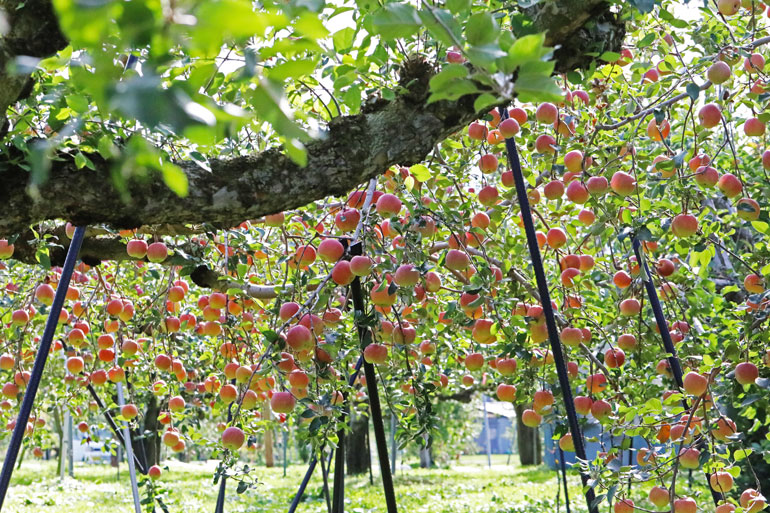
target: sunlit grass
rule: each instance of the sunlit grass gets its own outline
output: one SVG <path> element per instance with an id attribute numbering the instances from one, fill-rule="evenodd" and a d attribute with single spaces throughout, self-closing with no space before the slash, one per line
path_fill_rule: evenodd
<path id="1" fill-rule="evenodd" d="M 504 513 L 565 511 L 563 491 L 559 491 L 558 474 L 544 467 L 520 467 L 515 456 L 507 466 L 506 455 L 494 456 L 492 468 L 488 468 L 484 456 L 468 456 L 455 463 L 451 469 L 425 469 L 402 467 L 395 475 L 395 487 L 399 511 L 410 513 Z M 118 481 L 117 469 L 104 465 L 76 464 L 75 479 L 67 478 L 60 482 L 54 462 L 27 461 L 15 473 L 4 511 L 23 513 L 80 513 L 86 511 L 107 511 L 111 513 L 133 513 L 127 468 L 122 464 Z M 215 461 L 186 463 L 169 461 L 163 479 L 170 492 L 164 499 L 171 513 L 183 512 L 213 511 L 218 488 L 212 483 Z M 302 465 L 290 465 L 284 478 L 282 468 L 254 468 L 260 484 L 240 495 L 230 486 L 225 509 L 227 513 L 244 512 L 278 513 L 286 511 L 306 467 Z M 386 511 L 375 458 L 374 485 L 370 484 L 368 475 L 346 478 L 346 511 L 353 513 L 377 513 Z M 298 512 L 321 513 L 326 511 L 320 472 L 316 472 Z M 569 474 L 571 511 L 586 511 L 577 474 Z M 645 491 L 640 489 L 635 494 L 641 502 Z"/>

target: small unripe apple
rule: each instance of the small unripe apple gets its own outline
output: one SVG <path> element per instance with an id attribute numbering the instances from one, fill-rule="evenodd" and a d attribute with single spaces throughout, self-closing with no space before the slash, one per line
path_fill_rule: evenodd
<path id="1" fill-rule="evenodd" d="M 474 122 L 469 125 L 468 130 L 468 134 L 469 138 L 476 140 L 482 141 L 486 139 L 487 134 L 487 130 L 486 126 L 478 122 Z"/>
<path id="2" fill-rule="evenodd" d="M 561 228 L 552 228 L 548 230 L 546 235 L 546 239 L 549 246 L 554 249 L 557 249 L 563 246 L 567 243 L 567 235 L 565 231 Z"/>
<path id="3" fill-rule="evenodd" d="M 615 193 L 621 196 L 627 196 L 633 193 L 636 187 L 636 179 L 631 175 L 622 171 L 616 171 L 613 175 L 610 181 L 610 186 Z"/>
<path id="4" fill-rule="evenodd" d="M 140 259 L 144 258 L 146 256 L 148 249 L 148 244 L 143 240 L 136 239 L 128 241 L 126 248 L 127 254 L 133 258 Z"/>
<path id="5" fill-rule="evenodd" d="M 764 135 L 765 131 L 765 125 L 762 121 L 755 117 L 753 117 L 746 120 L 743 126 L 744 134 L 750 137 L 758 137 Z"/>
<path id="6" fill-rule="evenodd" d="M 294 409 L 296 401 L 293 395 L 289 392 L 274 392 L 271 401 L 271 407 L 274 412 L 281 413 L 291 413 Z"/>
<path id="7" fill-rule="evenodd" d="M 555 150 L 556 140 L 551 136 L 547 134 L 542 134 L 536 138 L 535 144 L 535 148 L 536 152 L 541 153 L 554 154 Z"/>
<path id="8" fill-rule="evenodd" d="M 701 126 L 708 128 L 712 128 L 719 125 L 721 123 L 722 117 L 721 110 L 717 104 L 710 103 L 703 106 L 699 111 L 698 116 Z"/>
<path id="9" fill-rule="evenodd" d="M 713 490 L 724 493 L 730 491 L 734 483 L 733 477 L 729 472 L 723 471 L 718 471 L 713 473 L 712 473 L 709 479 L 709 483 Z"/>
<path id="10" fill-rule="evenodd" d="M 344 253 L 344 248 L 342 244 L 339 240 L 331 238 L 327 238 L 320 243 L 317 250 L 317 256 L 327 263 L 333 263 L 338 261 Z"/>
<path id="11" fill-rule="evenodd" d="M 736 366 L 735 373 L 735 380 L 742 385 L 754 384 L 759 375 L 757 366 L 750 362 L 742 362 Z"/>
<path id="12" fill-rule="evenodd" d="M 559 180 L 552 180 L 545 185 L 543 190 L 545 197 L 549 200 L 556 200 L 562 197 L 564 193 L 565 189 L 563 183 Z"/>
<path id="13" fill-rule="evenodd" d="M 730 79 L 731 73 L 731 68 L 726 62 L 722 61 L 717 61 L 711 65 L 707 71 L 707 77 L 712 83 L 717 84 L 721 84 L 725 82 Z"/>
<path id="14" fill-rule="evenodd" d="M 569 200 L 576 204 L 582 205 L 588 201 L 590 195 L 586 185 L 579 181 L 576 180 L 571 182 L 568 186 L 566 190 L 566 195 Z"/>
<path id="15" fill-rule="evenodd" d="M 760 215 L 760 208 L 758 203 L 754 200 L 750 198 L 741 198 L 736 204 L 737 214 L 739 218 L 748 221 L 754 221 L 758 219 Z"/>
<path id="16" fill-rule="evenodd" d="M 746 276 L 744 280 L 744 288 L 749 292 L 753 294 L 759 294 L 764 292 L 764 287 L 762 278 L 757 275 L 752 273 Z"/>
<path id="17" fill-rule="evenodd" d="M 609 184 L 606 178 L 602 176 L 591 176 L 586 182 L 586 187 L 590 193 L 594 196 L 601 196 L 605 194 L 609 188 Z"/>
<path id="18" fill-rule="evenodd" d="M 542 421 L 542 417 L 538 413 L 531 409 L 526 409 L 522 414 L 522 423 L 526 426 L 532 428 L 536 427 L 540 425 Z"/>
<path id="19" fill-rule="evenodd" d="M 763 71 L 765 64 L 765 59 L 760 53 L 754 53 L 747 57 L 744 62 L 744 69 L 749 72 Z"/>
<path id="20" fill-rule="evenodd" d="M 719 13 L 725 16 L 731 16 L 736 14 L 739 10 L 741 6 L 740 0 L 718 0 L 717 5 Z"/>
<path id="21" fill-rule="evenodd" d="M 454 249 L 450 249 L 447 254 L 445 260 L 445 265 L 448 269 L 458 271 L 463 271 L 467 269 L 470 265 L 470 260 L 467 254 L 460 250 Z"/>
<path id="22" fill-rule="evenodd" d="M 388 348 L 384 344 L 380 344 L 372 343 L 367 346 L 364 351 L 364 357 L 367 362 L 373 364 L 382 364 L 386 363 L 388 356 Z"/>
<path id="23" fill-rule="evenodd" d="M 536 110 L 535 117 L 538 123 L 549 124 L 553 124 L 557 120 L 558 116 L 558 108 L 554 104 L 546 102 L 539 105 Z"/>
<path id="24" fill-rule="evenodd" d="M 663 508 L 668 505 L 670 501 L 670 497 L 669 492 L 667 489 L 660 486 L 656 486 L 651 489 L 649 493 L 648 498 L 652 504 L 659 508 Z"/>
<path id="25" fill-rule="evenodd" d="M 634 502 L 630 499 L 622 499 L 615 503 L 614 508 L 614 513 L 633 513 L 635 508 L 634 507 Z"/>
<path id="26" fill-rule="evenodd" d="M 697 513 L 697 504 L 695 500 L 688 497 L 677 499 L 674 502 L 674 513 Z"/>
<path id="27" fill-rule="evenodd" d="M 245 441 L 245 436 L 243 432 L 240 428 L 236 427 L 227 427 L 223 432 L 221 437 L 223 445 L 226 448 L 233 451 L 237 451 L 241 447 Z"/>
<path id="28" fill-rule="evenodd" d="M 582 171 L 583 161 L 583 153 L 578 150 L 573 150 L 564 155 L 564 162 L 565 168 L 569 171 L 574 172 L 578 172 Z"/>
<path id="29" fill-rule="evenodd" d="M 512 137 L 516 135 L 520 130 L 520 126 L 517 120 L 509 118 L 504 120 L 499 124 L 498 129 L 503 137 L 507 139 Z"/>
<path id="30" fill-rule="evenodd" d="M 13 255 L 14 249 L 14 244 L 8 244 L 7 239 L 0 239 L 0 259 L 4 260 L 9 258 Z"/>
<path id="31" fill-rule="evenodd" d="M 675 236 L 685 238 L 694 235 L 698 229 L 698 221 L 695 216 L 688 214 L 680 214 L 675 216 L 671 224 L 671 228 L 672 232 Z"/>
<path id="32" fill-rule="evenodd" d="M 498 385 L 496 392 L 497 396 L 500 401 L 510 402 L 514 402 L 516 395 L 516 386 L 502 383 Z"/>
<path id="33" fill-rule="evenodd" d="M 706 392 L 708 384 L 708 379 L 704 376 L 696 372 L 691 371 L 686 374 L 683 379 L 683 389 L 689 394 L 696 396 L 701 396 Z"/>
<path id="34" fill-rule="evenodd" d="M 641 305 L 637 299 L 633 298 L 629 298 L 622 301 L 619 306 L 620 311 L 621 315 L 629 317 L 634 316 L 639 314 L 641 310 Z"/>
<path id="35" fill-rule="evenodd" d="M 757 513 L 765 508 L 766 502 L 763 496 L 755 489 L 750 488 L 743 491 L 740 496 L 739 502 L 745 513 Z"/>

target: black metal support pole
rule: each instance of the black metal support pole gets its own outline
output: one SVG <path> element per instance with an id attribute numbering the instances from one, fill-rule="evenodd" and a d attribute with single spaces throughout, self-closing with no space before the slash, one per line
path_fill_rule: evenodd
<path id="1" fill-rule="evenodd" d="M 337 432 L 338 441 L 335 456 L 332 503 L 332 513 L 344 513 L 344 497 L 345 475 L 345 433 L 344 428 L 340 428 Z M 343 417 L 349 417 L 349 405 L 343 406 Z M 345 397 L 342 404 L 346 403 L 347 397 Z"/>
<path id="2" fill-rule="evenodd" d="M 0 476 L 0 511 L 4 501 L 29 418 L 33 406 L 56 329 L 59 321 L 59 317 L 66 295 L 80 248 L 85 234 L 85 227 L 77 227 L 70 244 L 52 305 L 46 323 L 35 360 L 29 382 L 26 388 L 21 406 L 7 451 Z"/>
<path id="3" fill-rule="evenodd" d="M 569 498 L 567 478 L 566 471 L 566 465 L 563 450 L 559 446 L 560 465 L 563 483 L 564 488 L 566 513 L 570 513 L 570 503 Z"/>
<path id="4" fill-rule="evenodd" d="M 633 237 L 632 244 L 635 255 L 643 273 L 642 277 L 647 294 L 664 346 L 665 350 L 669 353 L 668 360 L 677 388 L 681 391 L 683 387 L 683 374 L 679 359 L 672 339 L 669 330 L 656 289 L 652 280 L 652 276 L 648 266 L 646 260 L 642 258 L 641 243 L 637 237 Z M 720 492 L 713 490 L 709 484 L 710 478 L 710 473 L 704 472 L 709 490 L 711 491 L 713 502 L 717 504 L 724 499 Z M 697 448 L 702 448 L 705 441 L 701 436 L 696 443 Z M 682 403 L 685 410 L 689 410 L 689 405 L 686 399 L 682 398 Z"/>
<path id="5" fill-rule="evenodd" d="M 541 257 L 522 171 L 514 138 L 508 138 L 505 142 L 508 155 L 509 165 L 513 174 L 518 200 L 538 289 L 547 327 L 551 349 L 553 353 L 558 377 L 577 458 L 581 460 L 587 460 L 586 456 L 583 436 L 578 423 L 577 414 L 574 407 L 573 396 L 569 380 L 566 363 L 562 350 L 557 327 Z M 587 488 L 586 499 L 589 512 L 598 513 L 598 509 L 595 500 L 595 494 L 593 488 Z M 581 478 L 584 488 L 588 483 L 588 475 L 581 469 Z M 500 108 L 501 119 L 508 119 L 508 108 Z"/>
<path id="6" fill-rule="evenodd" d="M 310 479 L 318 463 L 318 458 L 314 455 L 309 464 L 308 468 L 292 501 L 289 508 L 288 513 L 295 513 L 296 510 L 303 496 Z M 363 357 L 360 355 L 353 372 L 348 381 L 349 386 L 352 386 L 357 378 L 363 363 Z"/>
<path id="7" fill-rule="evenodd" d="M 224 506 L 226 491 L 226 475 L 223 473 L 221 476 L 220 486 L 218 492 L 217 501 L 215 505 L 215 513 L 224 513 Z M 232 420 L 232 410 L 233 402 L 228 407 L 228 414 L 227 419 L 228 425 Z M 230 384 L 235 384 L 237 380 L 232 379 Z"/>
<path id="8" fill-rule="evenodd" d="M 373 424 L 383 486 L 388 513 L 397 513 L 397 505 L 395 497 L 393 481 L 391 472 L 381 408 L 378 392 L 375 370 L 373 365 L 364 360 L 364 368 L 371 416 Z M 365 307 L 360 280 L 357 276 L 351 284 L 351 294 L 355 311 L 363 314 Z M 362 353 L 370 338 L 370 334 L 365 326 L 358 327 Z M 351 254 L 361 254 L 361 247 L 360 243 L 351 247 Z"/>

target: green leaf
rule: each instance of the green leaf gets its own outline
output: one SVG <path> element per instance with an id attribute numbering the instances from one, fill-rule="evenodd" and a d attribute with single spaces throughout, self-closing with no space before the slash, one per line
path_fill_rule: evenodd
<path id="1" fill-rule="evenodd" d="M 557 85 L 552 77 L 540 74 L 523 74 L 519 75 L 514 85 L 514 90 L 518 95 L 519 99 L 524 102 L 562 101 L 564 94 L 560 87 Z"/>
<path id="2" fill-rule="evenodd" d="M 431 173 L 429 169 L 425 165 L 421 164 L 417 164 L 409 168 L 410 173 L 420 182 L 425 182 L 431 178 Z"/>
<path id="3" fill-rule="evenodd" d="M 88 99 L 84 95 L 76 94 L 66 96 L 65 100 L 68 106 L 73 110 L 79 113 L 84 113 L 88 111 L 89 105 Z"/>
<path id="4" fill-rule="evenodd" d="M 654 41 L 656 37 L 656 33 L 654 32 L 650 32 L 636 44 L 637 49 L 638 48 L 643 48 L 648 46 Z"/>
<path id="5" fill-rule="evenodd" d="M 621 55 L 617 52 L 607 51 L 602 54 L 599 58 L 601 60 L 612 63 L 620 59 Z"/>
<path id="6" fill-rule="evenodd" d="M 446 6 L 452 14 L 457 14 L 471 10 L 470 9 L 472 4 L 471 0 L 447 0 Z"/>
<path id="7" fill-rule="evenodd" d="M 742 449 L 736 450 L 733 454 L 733 456 L 736 462 L 740 461 L 746 458 L 751 454 L 752 454 L 753 450 L 751 449 L 745 448 L 747 449 Z"/>
<path id="8" fill-rule="evenodd" d="M 480 111 L 489 107 L 499 102 L 499 98 L 489 93 L 482 93 L 474 102 L 474 108 L 476 111 Z"/>
<path id="9" fill-rule="evenodd" d="M 288 24 L 288 19 L 284 14 L 267 10 L 255 11 L 250 0 L 219 0 L 203 2 L 195 13 L 197 24 L 193 32 L 192 42 L 204 52 L 209 55 L 218 51 L 224 40 L 229 39 L 243 41 L 251 37 L 264 35 L 269 27 L 282 28 Z"/>
<path id="10" fill-rule="evenodd" d="M 419 16 L 423 23 L 434 38 L 447 46 L 451 46 L 462 39 L 461 27 L 454 16 L 448 10 L 434 8 L 429 10 L 427 9 L 419 11 Z"/>
<path id="11" fill-rule="evenodd" d="M 386 40 L 392 40 L 400 38 L 407 38 L 418 32 L 421 25 L 420 19 L 415 8 L 410 5 L 402 3 L 389 3 L 384 6 L 373 13 L 372 18 L 372 26 L 374 33 L 380 35 Z"/>
<path id="12" fill-rule="evenodd" d="M 186 175 L 181 168 L 169 162 L 164 162 L 161 166 L 161 171 L 163 179 L 167 186 L 176 194 L 181 197 L 186 197 L 188 194 L 188 180 Z"/>
<path id="13" fill-rule="evenodd" d="M 688 83 L 686 87 L 686 91 L 689 97 L 694 101 L 698 99 L 700 92 L 700 88 L 697 84 L 690 82 L 692 83 Z"/>
<path id="14" fill-rule="evenodd" d="M 466 38 L 469 44 L 473 46 L 485 46 L 495 41 L 499 35 L 500 27 L 489 12 L 480 12 L 471 15 L 466 25 L 465 30 Z"/>
<path id="15" fill-rule="evenodd" d="M 460 97 L 478 92 L 478 87 L 473 81 L 466 79 L 455 79 L 437 91 L 433 92 L 428 99 L 428 104 L 441 100 L 449 100 L 453 101 L 459 99 Z"/>
<path id="16" fill-rule="evenodd" d="M 482 68 L 488 68 L 499 58 L 504 57 L 507 55 L 495 42 L 482 46 L 473 46 L 467 49 L 466 53 L 471 63 Z"/>
<path id="17" fill-rule="evenodd" d="M 271 79 L 279 81 L 282 81 L 289 78 L 299 78 L 310 74 L 316 69 L 316 59 L 304 59 L 290 60 L 278 64 L 266 71 L 267 76 Z"/>
<path id="18" fill-rule="evenodd" d="M 332 38 L 335 50 L 339 53 L 344 53 L 352 47 L 355 39 L 356 32 L 353 28 L 347 27 L 335 32 Z"/>
<path id="19" fill-rule="evenodd" d="M 508 58 L 506 61 L 508 65 L 514 68 L 519 66 L 526 62 L 534 60 L 538 60 L 548 51 L 544 49 L 545 33 L 527 35 L 516 40 L 511 46 L 508 51 Z"/>

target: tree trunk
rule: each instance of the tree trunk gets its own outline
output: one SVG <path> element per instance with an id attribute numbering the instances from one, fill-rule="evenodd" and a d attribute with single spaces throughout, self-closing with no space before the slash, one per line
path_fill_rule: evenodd
<path id="1" fill-rule="evenodd" d="M 351 431 L 346 434 L 346 456 L 347 474 L 351 475 L 362 474 L 368 471 L 370 459 L 370 455 L 367 449 L 367 445 L 366 440 L 369 427 L 369 417 L 365 415 L 357 415 L 351 412 L 351 419 L 350 423 Z"/>
<path id="2" fill-rule="evenodd" d="M 137 457 L 142 463 L 147 470 L 152 466 L 160 463 L 161 445 L 161 435 L 162 425 L 158 420 L 160 412 L 160 407 L 154 395 L 151 395 L 147 403 L 141 432 L 132 431 L 132 446 Z"/>
<path id="3" fill-rule="evenodd" d="M 542 463 L 542 445 L 538 428 L 530 428 L 524 425 L 521 419 L 526 406 L 517 404 L 515 407 L 517 416 L 516 421 L 516 427 L 517 431 L 516 436 L 520 461 L 522 465 L 538 465 Z"/>
<path id="4" fill-rule="evenodd" d="M 429 447 L 421 447 L 419 451 L 420 463 L 420 468 L 432 468 L 433 464 L 432 449 L 432 445 Z M 426 434 L 424 437 L 424 443 L 428 444 L 428 438 Z"/>

